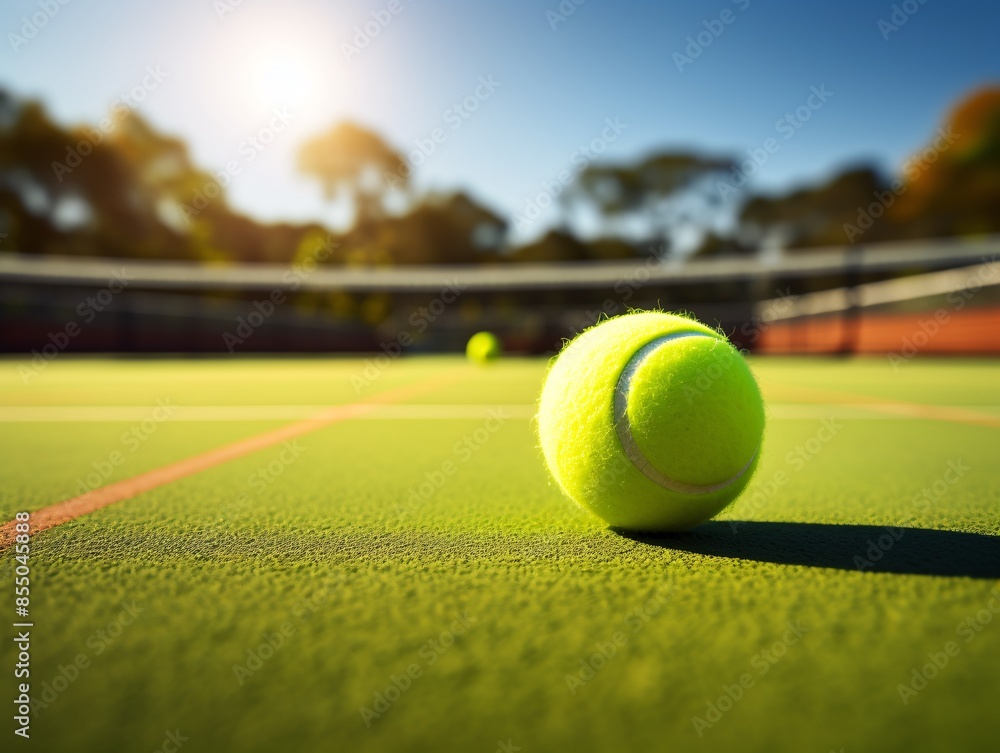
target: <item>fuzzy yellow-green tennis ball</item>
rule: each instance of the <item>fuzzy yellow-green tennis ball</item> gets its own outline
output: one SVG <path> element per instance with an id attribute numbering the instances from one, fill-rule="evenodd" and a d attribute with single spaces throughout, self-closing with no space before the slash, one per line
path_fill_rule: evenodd
<path id="1" fill-rule="evenodd" d="M 614 527 L 646 531 L 685 530 L 710 518 L 731 503 L 747 485 L 758 464 L 765 424 L 764 407 L 759 388 L 743 356 L 718 332 L 690 318 L 659 312 L 640 312 L 611 318 L 585 331 L 568 344 L 550 367 L 541 395 L 537 424 L 542 450 L 551 473 L 564 493 Z"/>
<path id="2" fill-rule="evenodd" d="M 484 331 L 474 334 L 469 340 L 466 347 L 466 354 L 468 359 L 476 363 L 482 364 L 497 359 L 502 353 L 502 345 L 499 339 L 491 332 Z"/>

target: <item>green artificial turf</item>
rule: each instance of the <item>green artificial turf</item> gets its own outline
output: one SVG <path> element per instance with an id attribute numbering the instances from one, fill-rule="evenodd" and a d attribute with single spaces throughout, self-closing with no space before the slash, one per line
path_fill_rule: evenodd
<path id="1" fill-rule="evenodd" d="M 26 386 L 9 360 L 0 375 L 2 406 L 192 406 L 319 405 L 351 402 L 453 371 L 459 381 L 410 399 L 428 411 L 345 421 L 167 485 L 35 536 L 32 546 L 33 693 L 51 701 L 38 709 L 29 744 L 16 738 L 11 750 L 154 751 L 179 729 L 183 751 L 718 751 L 926 751 L 991 749 L 1000 735 L 994 700 L 1000 665 L 1000 616 L 989 612 L 991 592 L 1000 585 L 998 426 L 889 416 L 871 408 L 829 404 L 844 393 L 863 396 L 855 402 L 911 401 L 996 416 L 1000 398 L 1000 363 L 984 361 L 913 361 L 895 372 L 885 360 L 757 360 L 753 364 L 771 409 L 761 467 L 746 494 L 717 520 L 683 535 L 647 536 L 614 532 L 561 496 L 542 466 L 529 415 L 545 371 L 545 361 L 509 359 L 483 369 L 449 358 L 403 359 L 389 364 L 358 390 L 365 359 L 248 361 L 75 361 L 63 358 Z M 280 421 L 167 421 L 131 449 L 121 439 L 136 421 L 0 422 L 0 486 L 4 518 L 60 501 L 112 451 L 124 454 L 109 480 L 119 480 L 284 424 Z M 904 705 L 898 689 L 932 658 L 948 662 Z M 12 653 L 4 648 L 4 697 L 13 696 Z M 13 615 L 11 587 L 3 585 L 2 614 Z M 446 406 L 467 406 L 466 417 L 454 418 Z M 3 570 L 12 579 L 12 554 L 6 553 Z"/>

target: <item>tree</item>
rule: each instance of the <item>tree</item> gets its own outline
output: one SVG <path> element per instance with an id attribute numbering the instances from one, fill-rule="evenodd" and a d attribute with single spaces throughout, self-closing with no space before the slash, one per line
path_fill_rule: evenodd
<path id="1" fill-rule="evenodd" d="M 845 245 L 852 240 L 845 231 L 845 225 L 857 224 L 859 214 L 889 188 L 889 182 L 872 167 L 863 166 L 848 169 L 822 184 L 794 190 L 783 194 L 754 196 L 743 207 L 739 216 L 741 241 L 756 246 L 774 244 L 784 248 L 799 248 L 838 245 Z M 896 233 L 890 222 L 884 220 L 864 228 L 866 242 L 890 237 Z"/>
<path id="2" fill-rule="evenodd" d="M 81 126 L 65 129 L 52 122 L 38 102 L 16 102 L 5 96 L 0 123 L 0 169 L 8 176 L 4 201 L 5 222 L 16 228 L 17 236 L 12 242 L 27 252 L 125 256 L 191 256 L 194 252 L 184 231 L 164 221 L 158 188 L 144 182 L 143 157 L 132 154 L 115 139 L 120 115 L 103 122 L 101 127 Z"/>
<path id="3" fill-rule="evenodd" d="M 821 184 L 771 196 L 757 195 L 745 204 L 740 214 L 740 239 L 758 247 L 769 242 L 792 249 L 865 242 L 874 243 L 902 239 L 1000 233 L 1000 87 L 988 87 L 972 93 L 958 104 L 932 136 L 928 144 L 905 161 L 898 177 L 891 181 L 869 166 L 849 168 Z"/>
<path id="4" fill-rule="evenodd" d="M 507 223 L 496 214 L 476 202 L 466 194 L 460 193 L 427 197 L 406 214 L 386 218 L 378 223 L 376 239 L 369 254 L 359 261 L 409 264 L 420 263 L 475 263 L 497 258 L 502 247 Z"/>
<path id="5" fill-rule="evenodd" d="M 589 261 L 591 257 L 588 246 L 572 235 L 556 230 L 550 230 L 542 237 L 528 244 L 516 248 L 511 255 L 511 261 L 520 262 L 570 262 Z"/>
<path id="6" fill-rule="evenodd" d="M 719 235 L 713 232 L 709 232 L 704 237 L 700 246 L 690 256 L 703 259 L 730 256 L 744 256 L 754 254 L 756 249 L 741 242 L 738 238 Z"/>
<path id="7" fill-rule="evenodd" d="M 684 236 L 703 236 L 715 224 L 722 209 L 720 199 L 712 189 L 713 180 L 732 169 L 733 163 L 730 158 L 710 157 L 687 152 L 661 152 L 632 165 L 614 165 L 592 164 L 585 168 L 563 198 L 564 205 L 577 214 L 595 210 L 607 234 L 620 235 L 629 233 L 659 239 L 669 246 L 672 239 Z"/>
<path id="8" fill-rule="evenodd" d="M 906 226 L 908 236 L 936 237 L 1000 232 L 1000 87 L 994 86 L 973 92 L 956 106 L 931 138 L 929 144 L 915 153 L 904 164 L 901 178 L 905 187 L 891 211 L 893 220 Z"/>
<path id="9" fill-rule="evenodd" d="M 367 225 L 385 216 L 388 202 L 394 193 L 405 192 L 409 185 L 409 168 L 403 156 L 392 148 L 377 134 L 353 123 L 343 122 L 329 131 L 306 142 L 298 153 L 298 164 L 300 171 L 321 181 L 326 198 L 332 200 L 344 195 L 351 202 L 354 222 Z"/>
<path id="10" fill-rule="evenodd" d="M 53 122 L 38 102 L 20 101 L 0 89 L 0 233 L 6 233 L 5 246 L 22 252 L 141 258 L 234 259 L 245 261 L 290 261 L 305 234 L 321 232 L 318 226 L 262 225 L 229 209 L 222 180 L 195 166 L 182 140 L 160 133 L 128 107 L 118 107 L 98 126 L 63 127 Z"/>

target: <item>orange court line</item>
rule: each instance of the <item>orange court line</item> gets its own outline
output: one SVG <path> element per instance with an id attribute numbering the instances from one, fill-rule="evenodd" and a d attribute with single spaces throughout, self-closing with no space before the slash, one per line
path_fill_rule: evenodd
<path id="1" fill-rule="evenodd" d="M 334 406 L 312 417 L 232 443 L 91 491 L 82 495 L 54 504 L 31 513 L 30 524 L 31 534 L 46 530 L 126 499 L 249 454 L 275 445 L 338 422 L 361 416 L 383 405 L 398 403 L 412 397 L 438 389 L 472 373 L 468 368 L 459 368 L 420 382 L 391 389 L 370 398 L 364 402 Z M 17 521 L 11 520 L 0 527 L 0 554 L 15 542 Z"/>
<path id="2" fill-rule="evenodd" d="M 787 395 L 797 393 L 804 397 L 818 398 L 825 402 L 840 404 L 850 404 L 870 410 L 891 415 L 903 415 L 926 419 L 993 427 L 1000 427 L 1000 416 L 967 409 L 957 406 L 939 406 L 902 401 L 862 394 L 784 384 L 770 383 L 776 390 Z"/>

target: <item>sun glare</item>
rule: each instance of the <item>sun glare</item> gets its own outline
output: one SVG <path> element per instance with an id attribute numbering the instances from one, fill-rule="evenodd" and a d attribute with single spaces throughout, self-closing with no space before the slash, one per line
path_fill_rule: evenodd
<path id="1" fill-rule="evenodd" d="M 254 104 L 266 107 L 301 105 L 309 96 L 314 86 L 315 74 L 300 54 L 293 50 L 272 49 L 260 51 L 250 57 L 245 66 L 244 88 L 247 99 Z"/>
<path id="2" fill-rule="evenodd" d="M 289 105 L 299 105 L 308 98 L 314 86 L 314 74 L 310 67 L 297 52 L 289 50 L 274 50 L 265 52 L 251 62 L 249 67 L 247 80 L 248 94 L 252 100 L 266 106 Z"/>
<path id="3" fill-rule="evenodd" d="M 346 62 L 336 46 L 330 44 L 331 19 L 324 14 L 286 9 L 247 6 L 229 16 L 213 47 L 214 64 L 210 69 L 210 84 L 217 94 L 213 105 L 218 116 L 251 124 L 257 122 L 274 108 L 290 108 L 296 115 L 310 113 L 324 114 L 341 104 L 350 77 L 345 75 Z"/>

